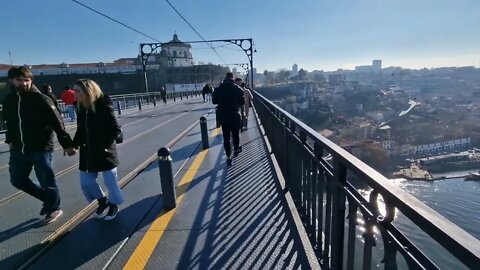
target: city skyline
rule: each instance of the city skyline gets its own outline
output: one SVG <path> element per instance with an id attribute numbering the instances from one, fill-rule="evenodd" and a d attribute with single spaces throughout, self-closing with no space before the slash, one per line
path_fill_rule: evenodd
<path id="1" fill-rule="evenodd" d="M 256 43 L 255 66 L 258 71 L 288 68 L 294 63 L 307 70 L 318 70 L 333 71 L 339 69 L 354 69 L 356 65 L 368 64 L 373 59 L 383 59 L 385 66 L 398 66 L 414 69 L 450 66 L 480 66 L 480 49 L 477 45 L 480 41 L 480 28 L 476 27 L 480 16 L 480 2 L 473 0 L 462 0 L 458 2 L 425 0 L 419 3 L 412 0 L 386 3 L 382 1 L 368 0 L 358 3 L 352 0 L 337 1 L 333 3 L 325 1 L 307 1 L 301 5 L 293 3 L 269 0 L 258 3 L 252 0 L 247 0 L 240 6 L 218 0 L 201 3 L 191 0 L 172 2 L 206 39 L 229 38 L 253 38 Z M 136 57 L 140 43 L 153 41 L 110 21 L 71 1 L 46 0 L 41 3 L 33 0 L 26 0 L 21 3 L 12 2 L 4 6 L 4 14 L 0 19 L 4 36 L 8 37 L 0 46 L 0 63 L 9 64 L 11 55 L 14 64 L 48 64 L 63 63 L 110 62 L 119 58 Z M 201 39 L 162 1 L 148 1 L 141 6 L 126 0 L 113 1 L 100 1 L 86 0 L 82 2 L 163 41 L 168 41 L 175 31 L 183 41 Z M 234 46 L 223 44 L 212 44 L 227 63 L 247 61 L 245 55 Z M 219 65 L 223 62 L 204 44 L 193 46 L 193 57 L 196 62 L 212 62 Z M 244 6 L 256 6 L 241 18 L 235 19 L 224 9 L 241 10 Z M 18 10 L 22 10 L 22 17 L 35 17 L 35 23 L 18 23 Z"/>

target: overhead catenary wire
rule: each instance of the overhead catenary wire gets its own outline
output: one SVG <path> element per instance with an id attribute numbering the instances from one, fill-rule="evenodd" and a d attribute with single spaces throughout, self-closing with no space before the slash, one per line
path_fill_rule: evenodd
<path id="1" fill-rule="evenodd" d="M 173 5 L 169 0 L 165 0 L 165 1 L 179 16 L 202 40 L 207 43 L 207 44 L 214 52 L 222 62 L 222 63 L 226 64 L 224 60 L 213 46 L 211 43 L 207 42 L 207 41 L 195 28 Z"/>
<path id="2" fill-rule="evenodd" d="M 127 28 L 141 35 L 158 42 L 162 42 L 161 41 L 145 33 L 126 24 L 99 11 L 76 0 L 71 0 L 74 2 L 106 18 Z"/>
<path id="3" fill-rule="evenodd" d="M 160 40 L 137 29 L 106 14 L 87 5 L 77 0 L 71 0 L 75 3 L 88 9 L 93 12 L 98 14 L 120 25 L 141 35 L 160 43 L 162 43 Z M 209 46 L 209 49 L 212 49 L 217 56 L 222 62 L 224 64 L 226 63 L 217 51 L 216 48 L 223 48 L 235 50 L 226 46 L 218 46 L 214 47 L 211 42 L 208 42 L 190 22 L 189 22 L 169 0 L 165 0 L 168 5 L 173 9 L 182 20 L 184 20 L 187 25 Z"/>

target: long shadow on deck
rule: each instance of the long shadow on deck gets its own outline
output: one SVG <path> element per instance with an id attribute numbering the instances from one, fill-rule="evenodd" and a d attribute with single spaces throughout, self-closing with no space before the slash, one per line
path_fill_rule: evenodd
<path id="1" fill-rule="evenodd" d="M 294 225 L 292 218 L 278 182 L 272 171 L 271 162 L 268 156 L 261 137 L 256 137 L 243 145 L 244 152 L 234 161 L 234 165 L 227 170 L 223 160 L 223 150 L 217 157 L 215 169 L 197 178 L 190 184 L 190 189 L 208 179 L 208 186 L 204 192 L 204 197 L 200 200 L 193 225 L 179 261 L 178 269 L 274 269 L 309 268 L 307 258 Z"/>
<path id="2" fill-rule="evenodd" d="M 108 222 L 91 218 L 87 220 L 79 227 L 69 235 L 65 236 L 71 238 L 66 241 L 61 241 L 55 245 L 49 253 L 49 258 L 40 258 L 35 264 L 34 269 L 75 269 L 84 265 L 105 253 L 107 256 L 113 254 L 106 251 L 116 246 L 127 238 L 131 236 L 133 232 L 142 229 L 141 224 L 148 224 L 154 221 L 155 216 L 149 215 L 146 209 L 151 209 L 162 198 L 159 196 L 150 196 L 139 201 L 121 210 L 116 220 Z M 99 260 L 100 263 L 105 263 L 109 258 L 103 260 Z M 103 265 L 97 265 L 99 270 Z M 139 223 L 139 220 L 146 221 Z"/>

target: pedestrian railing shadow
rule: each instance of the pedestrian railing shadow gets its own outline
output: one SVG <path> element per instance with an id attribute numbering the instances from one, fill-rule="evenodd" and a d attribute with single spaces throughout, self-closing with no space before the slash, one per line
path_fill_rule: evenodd
<path id="1" fill-rule="evenodd" d="M 233 166 L 227 169 L 224 163 L 223 151 L 217 156 L 215 169 L 198 177 L 190 184 L 189 189 L 193 188 L 201 182 L 208 181 L 208 186 L 201 201 L 191 230 L 179 261 L 178 269 L 236 269 L 241 268 L 272 269 L 308 268 L 308 262 L 283 194 L 276 178 L 271 168 L 271 162 L 262 140 L 258 136 L 243 145 L 243 153 L 233 161 Z"/>
<path id="2" fill-rule="evenodd" d="M 0 243 L 2 243 L 18 235 L 28 231 L 35 228 L 39 227 L 40 219 L 36 218 L 32 218 L 17 225 L 0 233 Z"/>

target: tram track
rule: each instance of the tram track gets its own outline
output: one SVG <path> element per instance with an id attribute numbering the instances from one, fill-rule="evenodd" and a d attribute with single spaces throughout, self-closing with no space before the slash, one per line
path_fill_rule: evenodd
<path id="1" fill-rule="evenodd" d="M 186 115 L 190 112 L 196 110 L 206 104 L 203 103 L 193 108 L 165 121 L 160 124 L 153 127 L 135 135 L 133 137 L 126 139 L 123 143 L 118 145 L 119 150 L 126 145 L 166 125 Z M 11 202 L 18 198 L 26 192 L 21 191 L 17 191 L 17 192 L 1 199 L 0 200 L 0 207 L 2 207 L 10 202 Z M 57 181 L 59 181 L 64 178 L 60 178 L 78 167 L 79 163 L 78 162 L 73 165 L 56 173 L 55 176 Z M 131 123 L 132 124 L 137 123 L 141 121 L 144 121 L 149 118 L 142 118 L 144 119 L 139 119 Z M 173 108 L 167 111 L 172 111 L 179 108 Z M 164 111 L 163 113 L 168 112 Z"/>
<path id="2" fill-rule="evenodd" d="M 152 111 L 157 109 L 161 109 L 161 107 L 155 107 L 151 108 L 137 111 L 130 113 L 121 115 L 117 115 L 115 116 L 119 119 L 127 119 L 132 116 L 138 115 L 144 113 Z M 72 124 L 70 125 L 66 125 L 66 128 L 64 128 L 68 131 L 75 129 L 77 126 L 76 124 Z M 180 103 L 169 103 L 165 105 L 159 105 L 162 106 L 165 108 L 166 106 L 170 107 L 172 105 L 178 104 Z M 5 144 L 6 144 L 4 140 L 0 141 L 0 147 Z M 53 141 L 56 143 L 59 141 L 57 140 Z M 1 167 L 0 167 L 1 170 L 3 168 Z"/>
<path id="3" fill-rule="evenodd" d="M 152 111 L 159 109 L 163 109 L 167 107 L 160 108 L 158 107 L 153 107 L 155 108 L 149 108 L 151 109 L 141 111 L 126 115 L 122 117 L 117 116 L 118 119 L 131 119 L 128 117 L 145 114 Z M 129 122 L 125 124 L 121 124 L 122 128 L 124 128 L 144 121 L 148 119 L 146 116 L 145 118 L 134 120 L 136 121 Z M 179 108 L 179 107 L 172 106 L 177 104 L 179 103 L 171 103 L 165 106 L 171 107 L 173 108 L 163 111 L 159 111 L 160 115 L 158 116 L 161 116 L 161 114 L 167 113 Z M 9 167 L 9 166 L 10 165 L 6 164 L 0 166 L 0 171 Z M 61 147 L 55 147 L 54 152 L 64 149 Z M 7 153 L 10 151 L 6 151 L 4 152 L 0 152 L 0 154 Z M 179 105 L 184 106 L 189 105 L 184 103 Z M 58 143 L 58 140 L 55 140 L 54 143 Z M 2 199 L 0 199 L 0 204 L 1 206 Z M 75 127 L 73 128 L 76 128 L 76 124 Z"/>

